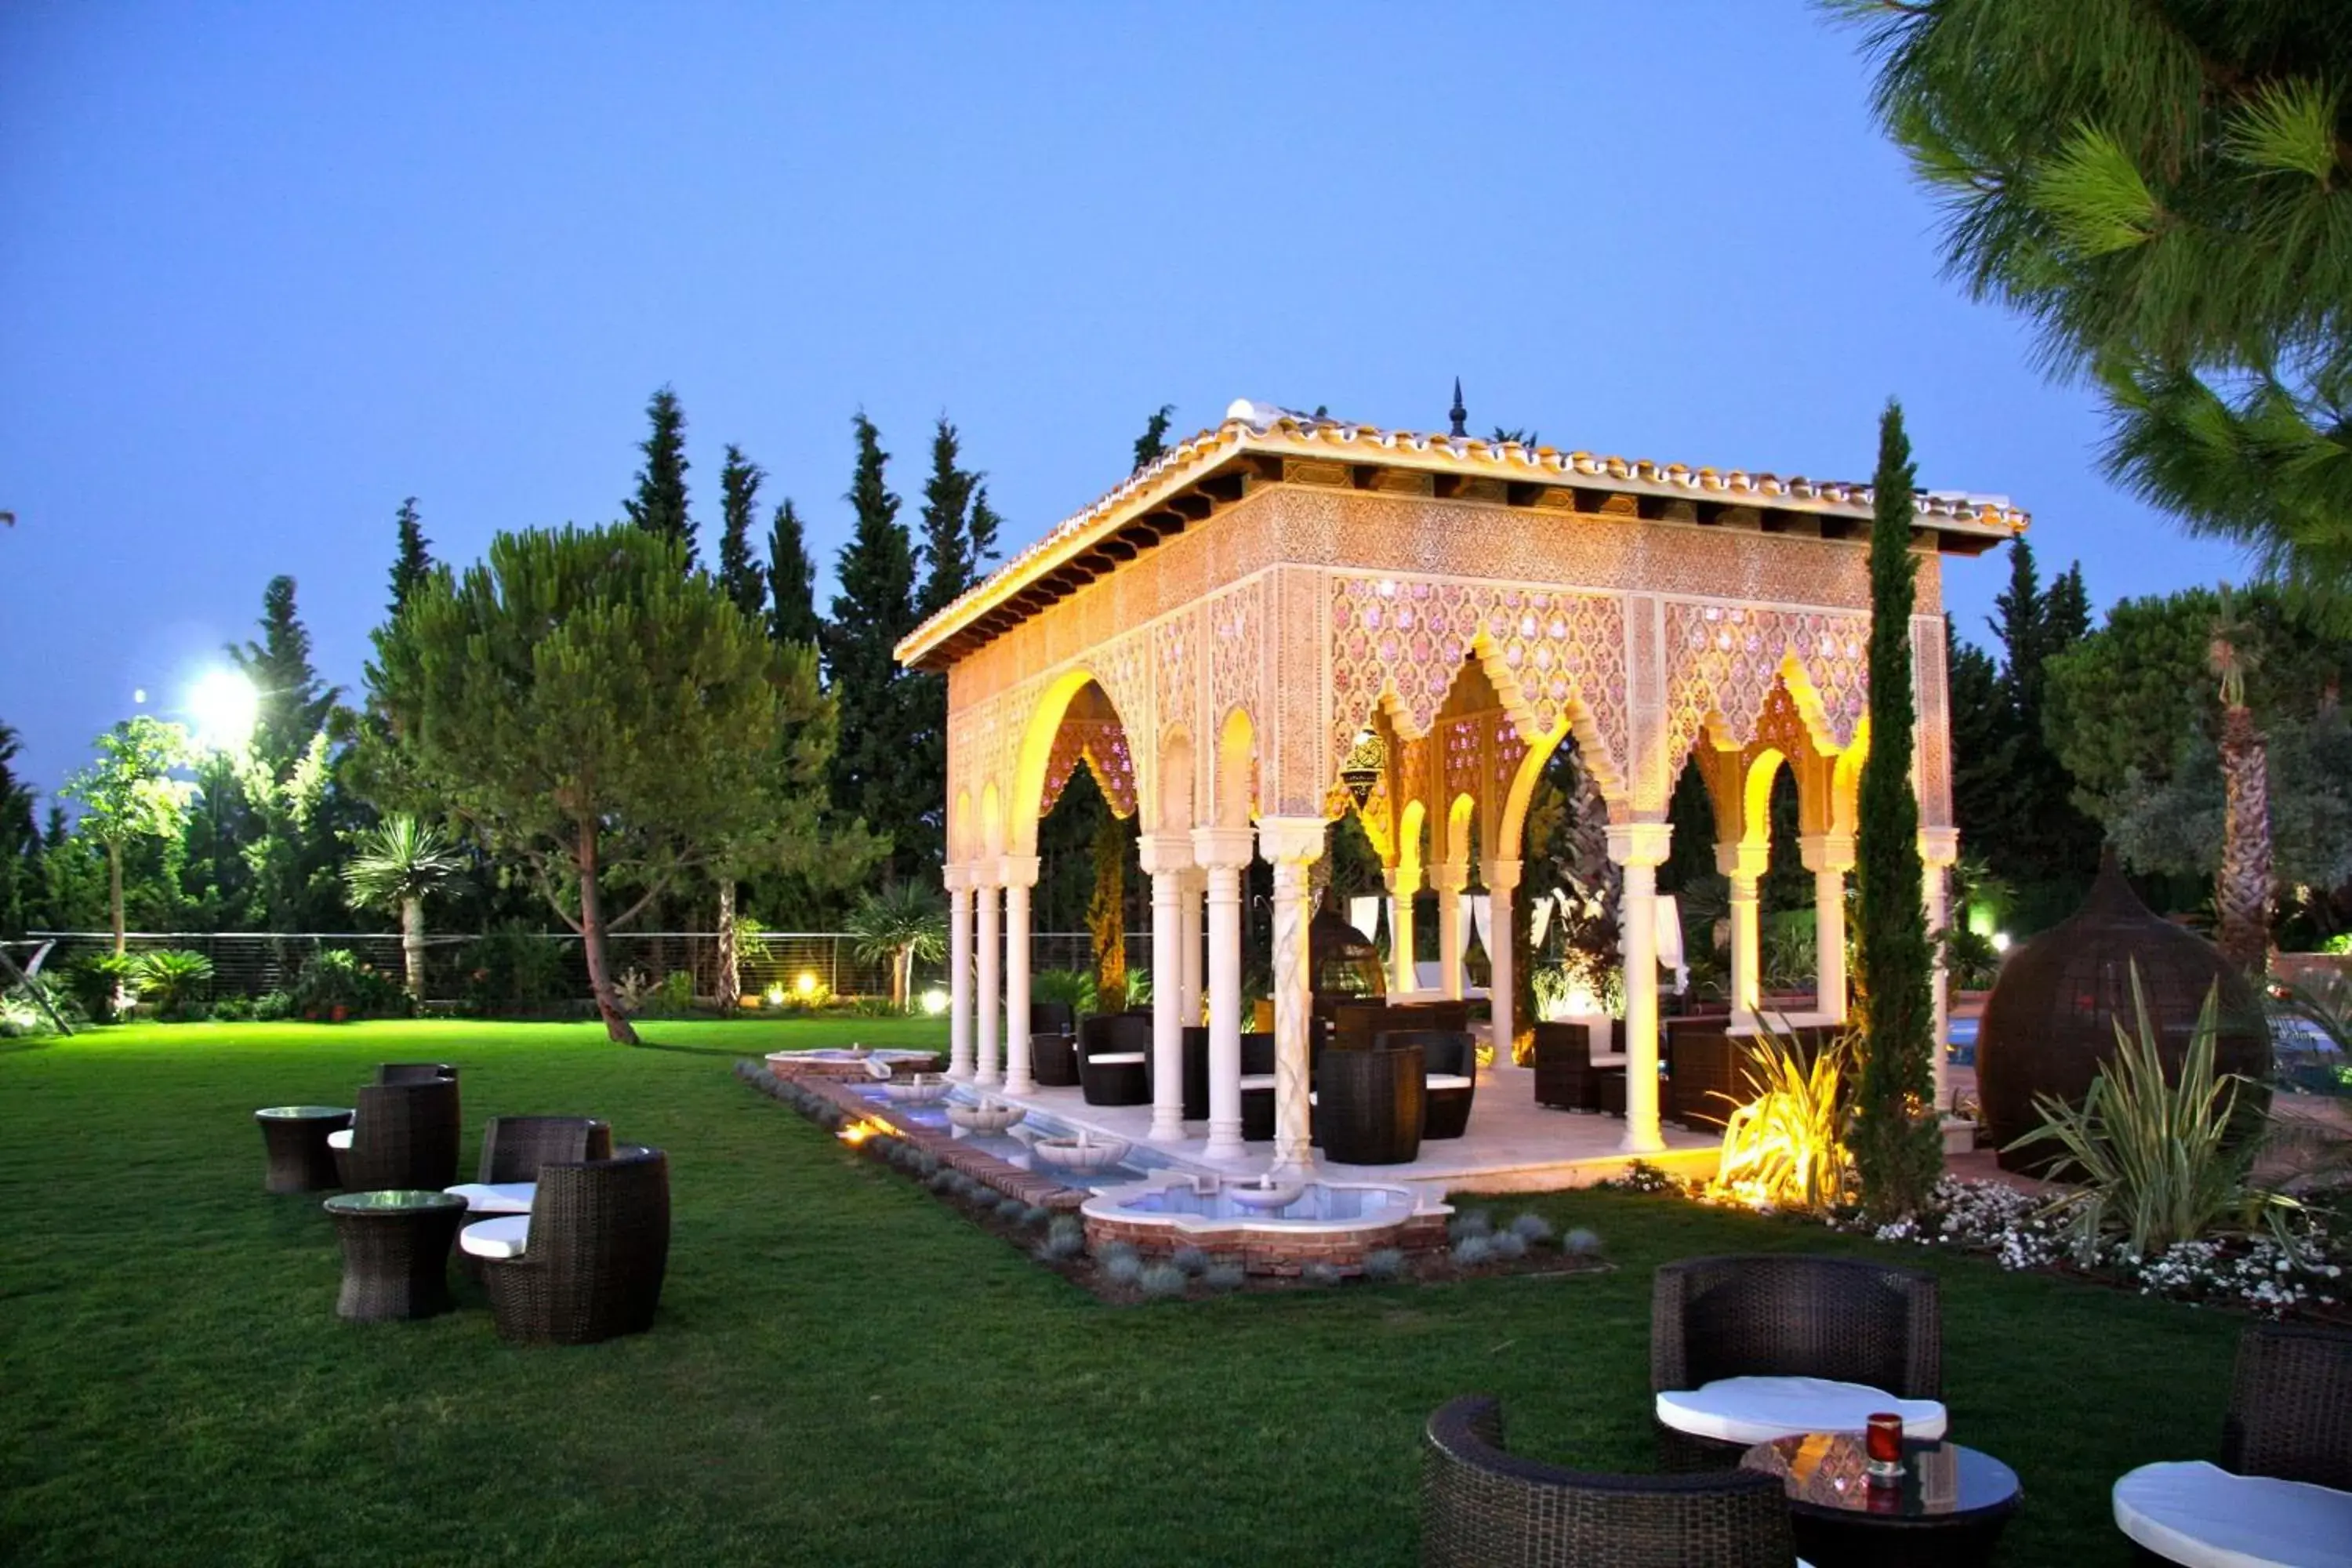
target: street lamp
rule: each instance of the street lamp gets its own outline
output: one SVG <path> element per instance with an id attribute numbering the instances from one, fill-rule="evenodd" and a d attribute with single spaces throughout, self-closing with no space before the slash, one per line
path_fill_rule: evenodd
<path id="1" fill-rule="evenodd" d="M 187 708 L 196 721 L 198 743 L 209 752 L 223 753 L 242 750 L 250 736 L 257 718 L 258 694 L 251 680 L 238 669 L 215 668 L 200 677 L 191 690 Z"/>

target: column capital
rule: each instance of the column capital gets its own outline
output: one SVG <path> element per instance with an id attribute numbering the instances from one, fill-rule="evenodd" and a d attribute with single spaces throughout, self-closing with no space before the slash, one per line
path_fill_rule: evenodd
<path id="1" fill-rule="evenodd" d="M 1400 866 L 1383 868 L 1383 885 L 1391 895 L 1401 898 L 1408 898 L 1420 890 L 1423 879 L 1421 867 L 1416 864 L 1411 867 Z"/>
<path id="2" fill-rule="evenodd" d="M 1426 868 L 1428 884 L 1433 889 L 1444 893 L 1460 893 L 1468 887 L 1469 870 L 1467 864 L 1441 862 Z"/>
<path id="3" fill-rule="evenodd" d="M 1752 844 L 1744 842 L 1718 843 L 1716 847 L 1716 861 L 1718 872 L 1729 879 L 1752 882 L 1763 876 L 1769 868 L 1769 844 Z"/>
<path id="4" fill-rule="evenodd" d="M 1517 859 L 1489 859 L 1481 863 L 1481 878 L 1490 892 L 1507 894 L 1517 889 L 1522 879 L 1523 862 Z"/>
<path id="5" fill-rule="evenodd" d="M 1139 835 L 1138 842 L 1140 868 L 1144 873 L 1156 879 L 1188 870 L 1194 863 L 1193 846 L 1190 834 L 1181 831 Z"/>
<path id="6" fill-rule="evenodd" d="M 1671 851 L 1672 826 L 1663 820 L 1609 824 L 1606 829 L 1607 853 L 1612 860 L 1622 866 L 1633 867 L 1644 866 L 1654 868 L 1664 863 Z"/>
<path id="7" fill-rule="evenodd" d="M 1918 833 L 1919 852 L 1924 862 L 1931 868 L 1948 868 L 1957 862 L 1958 856 L 1959 833 L 1957 827 L 1944 826 L 1923 826 Z"/>
<path id="8" fill-rule="evenodd" d="M 996 869 L 999 884 L 1005 887 L 1034 888 L 1039 879 L 1042 860 L 1036 856 L 1019 856 L 1007 854 L 999 858 Z"/>
<path id="9" fill-rule="evenodd" d="M 1200 827 L 1192 830 L 1191 836 L 1197 863 L 1208 869 L 1237 869 L 1244 868 L 1251 862 L 1255 852 L 1255 834 L 1248 827 Z"/>
<path id="10" fill-rule="evenodd" d="M 1262 816 L 1259 820 L 1257 835 L 1261 855 L 1272 864 L 1303 866 L 1322 858 L 1328 824 L 1320 816 Z"/>
<path id="11" fill-rule="evenodd" d="M 1848 834 L 1802 835 L 1800 843 L 1802 863 L 1809 869 L 1817 873 L 1834 872 L 1842 874 L 1850 872 L 1855 865 L 1853 836 Z"/>
<path id="12" fill-rule="evenodd" d="M 952 864 L 945 867 L 942 873 L 942 881 L 945 888 L 950 894 L 968 893 L 974 885 L 974 874 L 971 866 Z"/>

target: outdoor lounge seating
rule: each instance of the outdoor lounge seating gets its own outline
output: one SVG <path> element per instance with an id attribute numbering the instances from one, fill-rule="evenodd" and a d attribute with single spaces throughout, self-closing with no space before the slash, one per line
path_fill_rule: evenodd
<path id="1" fill-rule="evenodd" d="M 439 1190 L 455 1184 L 461 1129 L 457 1083 L 447 1079 L 400 1084 L 362 1086 L 358 1091 L 353 1126 L 331 1136 L 340 1184 L 347 1191 Z"/>
<path id="2" fill-rule="evenodd" d="M 1475 1037 L 1464 1031 L 1424 1029 L 1392 1031 L 1379 1036 L 1375 1043 L 1380 1048 L 1421 1049 L 1424 1058 L 1424 1118 L 1422 1136 L 1428 1140 L 1458 1139 L 1465 1134 L 1475 1090 L 1476 1056 Z"/>
<path id="3" fill-rule="evenodd" d="M 587 1343 L 650 1328 L 665 1279 L 670 1231 L 670 1200 L 667 1156 L 659 1150 L 639 1149 L 609 1160 L 549 1163 L 541 1167 L 534 1206 L 530 1215 L 478 1222 L 460 1234 L 459 1246 L 480 1259 L 498 1333 L 506 1340 L 532 1343 Z"/>
<path id="4" fill-rule="evenodd" d="M 1330 1050 L 1324 1054 L 1314 1100 L 1313 1135 L 1329 1161 L 1358 1164 L 1407 1163 L 1418 1155 L 1425 1122 L 1427 1058 L 1419 1047 L 1374 1048 Z"/>
<path id="5" fill-rule="evenodd" d="M 530 1213 L 540 1170 L 545 1163 L 609 1159 L 612 1155 L 611 1127 L 603 1121 L 582 1117 L 507 1116 L 491 1118 L 485 1130 L 475 1183 L 454 1185 L 446 1190 L 466 1199 L 474 1215 Z"/>
<path id="6" fill-rule="evenodd" d="M 1603 1110 L 1602 1079 L 1612 1068 L 1596 1065 L 1592 1058 L 1602 1053 L 1622 1055 L 1622 1020 L 1608 1019 L 1606 1037 L 1595 1046 L 1593 1025 L 1576 1021 L 1539 1022 L 1532 1026 L 1536 1101 L 1543 1106 L 1570 1110 L 1597 1112 Z M 1622 1068 L 1613 1069 L 1622 1077 Z"/>
<path id="7" fill-rule="evenodd" d="M 1124 1013 L 1091 1016 L 1079 1026 L 1077 1048 L 1079 1079 L 1085 1102 L 1094 1105 L 1139 1105 L 1151 1103 L 1150 1063 L 1152 1040 L 1152 1018 L 1148 1013 Z"/>
<path id="8" fill-rule="evenodd" d="M 1747 1447 L 1776 1437 L 1816 1431 L 1859 1430 L 1872 1411 L 1900 1411 L 1910 1437 L 1940 1438 L 1947 1422 L 1940 1398 L 1940 1314 L 1937 1281 L 1927 1273 L 1857 1260 L 1789 1254 L 1685 1259 L 1659 1267 L 1653 1279 L 1652 1382 L 1661 1460 L 1669 1470 L 1734 1465 Z"/>
<path id="9" fill-rule="evenodd" d="M 2352 1562 L 2352 1333 L 2260 1324 L 2242 1334 L 2218 1465 L 2200 1461 L 2155 1463 L 2135 1468 L 2114 1483 L 2113 1515 L 2141 1562 L 2189 1564 L 2192 1568 L 2252 1563 L 2312 1564 Z"/>
<path id="10" fill-rule="evenodd" d="M 1381 1033 L 1407 1030 L 1466 1030 L 1469 1026 L 1468 1003 L 1460 1000 L 1434 999 L 1426 1002 L 1342 1001 L 1333 1010 L 1332 1046 L 1343 1049 L 1367 1047 Z"/>
<path id="11" fill-rule="evenodd" d="M 1032 1002 L 1029 1011 L 1030 1056 L 1033 1079 L 1041 1087 L 1076 1087 L 1080 1082 L 1076 1048 L 1076 1016 L 1075 1007 L 1068 1003 Z"/>
<path id="12" fill-rule="evenodd" d="M 446 1080 L 455 1082 L 459 1079 L 459 1070 L 456 1066 L 445 1063 L 380 1063 L 376 1071 L 375 1082 L 381 1085 L 390 1085 Z"/>
<path id="13" fill-rule="evenodd" d="M 1789 1508 L 1780 1479 L 1737 1469 L 1699 1474 L 1628 1475 L 1581 1472 L 1519 1458 L 1505 1450 L 1502 1417 L 1496 1399 L 1475 1395 L 1456 1398 L 1432 1414 L 1423 1431 L 1421 1563 L 1429 1568 L 1786 1568 L 1795 1560 Z"/>

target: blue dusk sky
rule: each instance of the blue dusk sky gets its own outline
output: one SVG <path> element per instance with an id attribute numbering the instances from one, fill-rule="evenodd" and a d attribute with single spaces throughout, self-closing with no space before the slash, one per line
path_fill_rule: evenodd
<path id="1" fill-rule="evenodd" d="M 2081 559 L 2096 605 L 2243 572 L 2100 477 L 2095 400 L 2040 378 L 2020 323 L 1940 278 L 1935 209 L 1871 122 L 1856 41 L 1797 0 L 1642 0 L 1538 6 L 184 5 L 16 1 L 0 9 L 0 716 L 24 733 L 23 769 L 46 790 L 85 760 L 91 735 L 135 707 L 173 717 L 223 643 L 250 636 L 267 579 L 290 573 L 326 678 L 354 689 L 383 603 L 397 503 L 414 494 L 442 559 L 472 560 L 496 531 L 619 516 L 652 390 L 673 384 L 687 408 L 697 512 L 710 552 L 721 446 L 740 443 L 800 506 L 824 572 L 846 533 L 853 410 L 877 420 L 912 520 L 933 419 L 955 419 L 1018 548 L 1118 480 L 1147 414 L 1171 401 L 1188 433 L 1244 395 L 1388 426 L 1442 429 L 1453 377 L 1464 379 L 1474 430 L 1517 425 L 1559 447 L 1823 478 L 1867 479 L 1884 400 L 1905 400 L 1924 486 L 2008 494 L 2031 511 L 2045 572 Z M 2000 555 L 1948 567 L 1949 604 L 1978 638 L 2007 567 Z"/>

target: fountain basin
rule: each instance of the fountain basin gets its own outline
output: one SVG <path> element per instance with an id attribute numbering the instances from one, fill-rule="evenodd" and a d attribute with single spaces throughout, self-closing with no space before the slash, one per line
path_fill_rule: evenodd
<path id="1" fill-rule="evenodd" d="M 1256 1181 L 1229 1182 L 1223 1186 L 1221 1195 L 1223 1199 L 1254 1213 L 1265 1213 L 1286 1209 L 1304 1194 L 1305 1183 L 1295 1180 L 1275 1180 L 1262 1178 Z"/>
<path id="2" fill-rule="evenodd" d="M 1092 1173 L 1118 1164 L 1132 1147 L 1128 1141 L 1082 1132 L 1076 1136 L 1052 1136 L 1034 1138 L 1028 1145 L 1039 1163 L 1077 1173 Z"/>
<path id="3" fill-rule="evenodd" d="M 951 1092 L 952 1083 L 943 1074 L 919 1072 L 908 1078 L 895 1078 L 884 1084 L 884 1092 L 890 1100 L 905 1103 L 929 1104 L 943 1100 Z"/>
<path id="4" fill-rule="evenodd" d="M 973 1105 L 951 1103 L 946 1107 L 946 1116 L 953 1125 L 969 1132 L 984 1135 L 1000 1134 L 1023 1120 L 1027 1113 L 1024 1108 L 994 1101 Z"/>
<path id="5" fill-rule="evenodd" d="M 1423 1198 L 1405 1185 L 1290 1178 L 1271 1191 L 1244 1181 L 1186 1175 L 1106 1189 L 1081 1207 L 1090 1249 L 1122 1241 L 1149 1255 L 1192 1246 L 1237 1260 L 1252 1274 L 1296 1275 L 1309 1263 L 1325 1263 L 1346 1272 L 1360 1269 L 1367 1254 L 1390 1247 L 1412 1254 L 1444 1248 L 1451 1206 Z M 1297 1188 L 1278 1205 L 1265 1201 L 1283 1196 L 1286 1185 Z"/>
<path id="6" fill-rule="evenodd" d="M 764 1058 L 768 1069 L 779 1079 L 799 1078 L 862 1080 L 872 1076 L 868 1063 L 887 1067 L 893 1074 L 936 1071 L 941 1065 L 937 1052 L 906 1049 L 876 1049 L 829 1047 L 820 1049 L 771 1052 Z"/>

